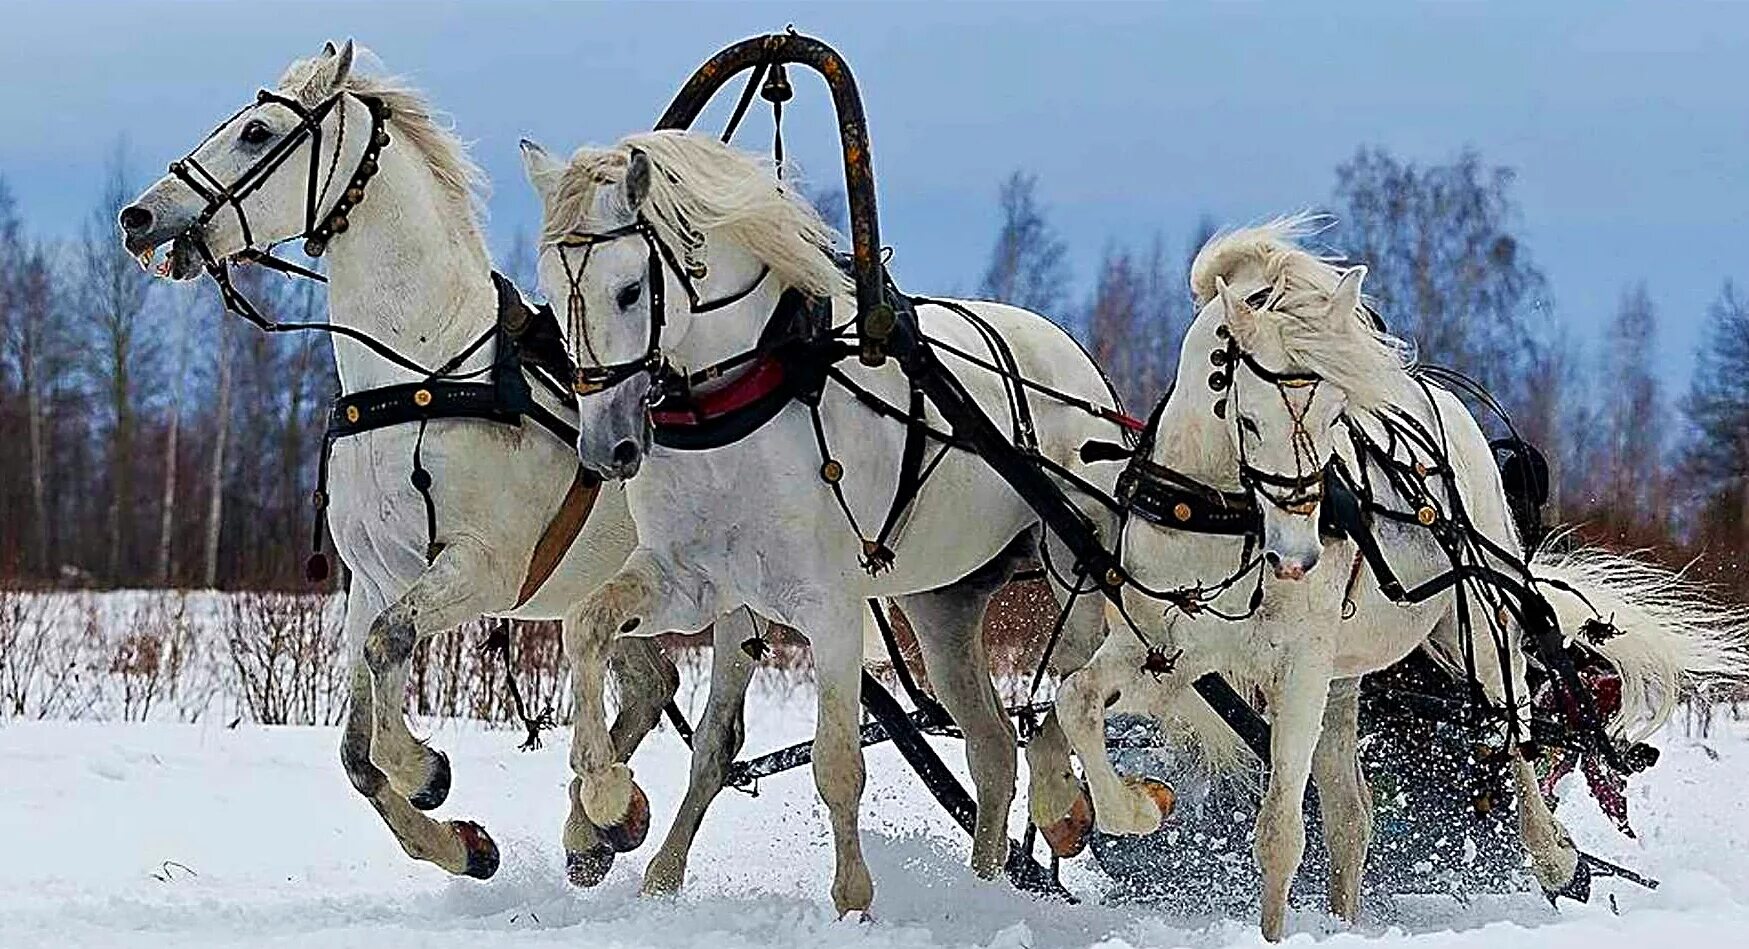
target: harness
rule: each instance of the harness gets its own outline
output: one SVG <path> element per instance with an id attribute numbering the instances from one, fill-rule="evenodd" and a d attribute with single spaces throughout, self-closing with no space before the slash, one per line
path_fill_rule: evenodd
<path id="1" fill-rule="evenodd" d="M 1637 745 L 1622 750 L 1607 735 L 1590 690 L 1573 663 L 1551 605 L 1537 587 L 1559 583 L 1533 576 L 1526 558 L 1492 541 L 1469 521 L 1455 479 L 1443 428 L 1433 432 L 1398 408 L 1372 414 L 1388 440 L 1381 445 L 1352 414 L 1341 417 L 1358 465 L 1352 472 L 1340 456 L 1311 472 L 1289 476 L 1260 470 L 1245 461 L 1243 430 L 1238 438 L 1240 492 L 1224 491 L 1149 459 L 1168 394 L 1158 406 L 1118 482 L 1118 496 L 1126 514 L 1162 529 L 1245 538 L 1245 551 L 1235 572 L 1213 587 L 1150 591 L 1131 576 L 1125 580 L 1141 593 L 1193 614 L 1259 566 L 1250 554 L 1263 529 L 1257 496 L 1289 513 L 1310 513 L 1300 503 L 1321 503 L 1320 534 L 1353 540 L 1358 550 L 1349 580 L 1349 598 L 1363 566 L 1370 569 L 1384 597 L 1404 606 L 1454 591 L 1469 695 L 1464 704 L 1473 727 L 1480 729 L 1486 703 L 1479 684 L 1471 602 L 1478 603 L 1503 673 L 1505 707 L 1486 713 L 1503 719 L 1512 740 L 1532 749 L 1543 742 L 1595 753 L 1622 775 L 1644 769 L 1649 758 Z M 1509 619 L 1524 629 L 1531 654 L 1547 669 L 1567 725 L 1523 718 L 1508 663 Z M 1447 570 L 1413 587 L 1406 587 L 1385 555 L 1374 526 L 1379 520 L 1428 531 L 1450 561 Z M 1228 333 L 1220 332 L 1227 345 L 1214 353 L 1210 388 L 1218 393 L 1230 389 L 1234 367 L 1242 365 L 1279 389 L 1318 386 L 1314 375 L 1273 372 L 1236 347 Z M 1514 436 L 1507 457 L 1531 474 L 1516 479 L 1509 503 L 1515 512 L 1527 512 L 1540 524 L 1540 494 L 1533 477 L 1541 455 Z M 1410 505 L 1407 511 L 1382 501 L 1379 489 L 1387 488 Z M 1227 398 L 1216 400 L 1215 414 L 1227 418 Z M 1419 374 L 1416 379 L 1433 406 L 1430 384 Z M 1296 462 L 1302 432 L 1296 416 Z M 1250 610 L 1258 609 L 1260 587 L 1253 594 Z M 1429 485 L 1443 479 L 1443 494 Z"/>
<path id="2" fill-rule="evenodd" d="M 421 463 L 425 426 L 433 420 L 466 419 L 517 426 L 530 419 L 568 448 L 577 442 L 577 428 L 533 399 L 530 378 L 564 402 L 571 396 L 566 381 L 574 374 L 556 318 L 549 307 L 530 308 L 507 277 L 492 271 L 497 313 L 493 325 L 440 366 L 426 367 L 363 330 L 330 322 L 283 322 L 270 319 L 232 284 L 231 261 L 260 265 L 288 275 L 326 283 L 326 276 L 272 255 L 280 240 L 258 248 L 242 203 L 259 189 L 308 141 L 311 156 L 305 190 L 303 229 L 297 236 L 307 257 L 322 257 L 334 237 L 349 230 L 349 213 L 365 199 L 367 186 L 379 170 L 381 151 L 392 142 L 387 126 L 392 109 L 379 98 L 340 90 L 311 107 L 277 92 L 260 90 L 254 102 L 235 112 L 167 171 L 207 202 L 193 225 L 175 240 L 192 248 L 219 289 L 224 308 L 268 333 L 315 331 L 352 339 L 392 364 L 423 378 L 336 396 L 319 453 L 311 554 L 304 567 L 307 579 L 320 583 L 331 574 L 321 539 L 329 501 L 327 481 L 331 449 L 336 440 L 396 425 L 419 424 L 409 480 L 424 503 L 427 533 L 426 560 L 430 564 L 441 551 L 430 471 Z M 299 121 L 234 180 L 226 184 L 198 161 L 194 154 L 242 114 L 266 102 L 291 110 Z M 535 545 L 514 606 L 520 607 L 536 594 L 557 567 L 585 524 L 601 488 L 599 478 L 579 468 L 560 505 Z M 358 162 L 336 193 L 337 176 L 346 135 L 345 96 L 354 96 L 368 108 L 372 125 Z M 214 254 L 201 233 L 226 208 L 236 216 L 245 247 L 224 260 Z M 529 717 L 515 686 L 507 636 L 502 626 L 486 645 L 502 653 L 515 709 L 529 733 L 525 747 L 536 747 L 547 716 Z M 490 343 L 494 359 L 485 369 L 459 373 L 460 366 Z M 325 122 L 331 114 L 337 119 L 325 171 L 321 167 Z"/>

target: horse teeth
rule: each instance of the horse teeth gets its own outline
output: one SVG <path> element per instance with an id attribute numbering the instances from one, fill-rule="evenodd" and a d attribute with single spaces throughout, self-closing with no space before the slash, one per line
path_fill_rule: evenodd
<path id="1" fill-rule="evenodd" d="M 170 278 L 173 274 L 173 268 L 174 254 L 167 254 L 155 271 L 156 275 L 161 278 Z"/>
<path id="2" fill-rule="evenodd" d="M 148 248 L 143 250 L 137 255 L 137 259 L 143 271 L 151 271 L 156 248 Z"/>

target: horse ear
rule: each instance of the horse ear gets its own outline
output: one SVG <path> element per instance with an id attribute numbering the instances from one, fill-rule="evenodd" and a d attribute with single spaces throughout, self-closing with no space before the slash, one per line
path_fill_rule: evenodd
<path id="1" fill-rule="evenodd" d="M 1233 293 L 1224 278 L 1216 275 L 1215 282 L 1217 292 L 1222 304 L 1228 329 L 1233 339 L 1243 348 L 1249 348 L 1254 340 L 1256 331 L 1256 313 L 1248 304 Z"/>
<path id="2" fill-rule="evenodd" d="M 348 38 L 334 57 L 334 70 L 331 82 L 331 90 L 336 90 L 343 86 L 349 77 L 354 62 L 355 50 L 354 40 Z"/>
<path id="3" fill-rule="evenodd" d="M 1342 274 L 1331 294 L 1332 305 L 1331 312 L 1334 317 L 1351 317 L 1358 309 L 1361 303 L 1361 288 L 1368 269 L 1363 265 L 1357 265 Z"/>
<path id="4" fill-rule="evenodd" d="M 530 184 L 545 203 L 564 169 L 564 164 L 548 152 L 543 147 L 529 139 L 524 138 L 520 140 L 520 148 L 525 174 Z"/>
<path id="5" fill-rule="evenodd" d="M 326 57 L 333 57 L 339 52 L 333 41 L 325 41 L 321 54 Z"/>
<path id="6" fill-rule="evenodd" d="M 630 154 L 623 188 L 626 207 L 634 213 L 640 209 L 649 196 L 651 179 L 651 164 L 647 154 L 642 150 L 634 148 Z"/>

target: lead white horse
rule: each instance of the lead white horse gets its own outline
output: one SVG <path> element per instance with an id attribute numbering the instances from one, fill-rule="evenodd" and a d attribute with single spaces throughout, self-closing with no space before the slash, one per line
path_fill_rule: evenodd
<path id="1" fill-rule="evenodd" d="M 1213 239 L 1197 256 L 1190 281 L 1201 310 L 1187 333 L 1173 390 L 1157 416 L 1146 459 L 1170 480 L 1203 485 L 1208 504 L 1226 504 L 1216 492 L 1249 493 L 1263 518 L 1258 557 L 1247 540 L 1172 529 L 1173 519 L 1190 520 L 1196 498 L 1168 510 L 1164 525 L 1132 517 L 1122 534 L 1125 569 L 1143 585 L 1189 605 L 1167 606 L 1129 587 L 1121 611 L 1141 635 L 1112 634 L 1087 668 L 1068 676 L 1058 694 L 1057 711 L 1087 775 L 1099 827 L 1112 834 L 1153 832 L 1162 816 L 1148 793 L 1118 777 L 1105 753 L 1103 721 L 1108 704 L 1166 706 L 1205 671 L 1228 670 L 1261 688 L 1271 726 L 1271 773 L 1257 821 L 1256 852 L 1264 877 L 1261 930 L 1272 941 L 1283 936 L 1288 888 L 1305 848 L 1301 804 L 1309 775 L 1316 777 L 1333 868 L 1330 909 L 1344 919 L 1355 920 L 1373 807 L 1356 755 L 1357 679 L 1390 666 L 1424 643 L 1461 675 L 1464 652 L 1459 609 L 1476 635 L 1475 670 L 1490 702 L 1500 706 L 1510 694 L 1527 713 L 1523 635 L 1510 602 L 1480 587 L 1448 590 L 1418 603 L 1392 601 L 1352 540 L 1321 537 L 1322 472 L 1333 460 L 1400 518 L 1373 515 L 1371 528 L 1392 571 L 1409 590 L 1452 569 L 1452 560 L 1435 539 L 1435 524 L 1474 529 L 1512 558 L 1524 557 L 1486 437 L 1460 399 L 1406 371 L 1406 346 L 1375 330 L 1360 305 L 1364 267 L 1343 271 L 1296 246 L 1307 220 L 1288 219 Z M 1623 677 L 1624 706 L 1613 726 L 1647 733 L 1668 715 L 1681 687 L 1716 676 L 1741 676 L 1746 668 L 1743 614 L 1712 608 L 1677 576 L 1641 562 L 1594 550 L 1572 560 L 1537 554 L 1530 568 L 1540 582 L 1569 638 L 1592 618 L 1612 623 L 1621 633 L 1594 645 Z M 1539 882 L 1552 892 L 1566 885 L 1575 871 L 1577 854 L 1540 794 L 1532 765 L 1512 747 L 1521 832 Z M 1479 562 L 1512 575 L 1508 559 L 1486 551 Z M 1169 670 L 1145 664 L 1149 651 L 1176 657 Z M 1489 640 L 1491 628 L 1503 634 L 1504 669 Z M 1386 451 L 1362 456 L 1354 431 Z"/>
<path id="2" fill-rule="evenodd" d="M 564 620 L 567 641 L 575 631 L 574 606 L 620 568 L 637 539 L 621 488 L 605 485 L 574 543 L 538 592 L 517 606 L 538 540 L 560 509 L 576 470 L 575 450 L 529 420 L 519 427 L 454 419 L 430 421 L 418 451 L 431 480 L 439 554 L 428 561 L 426 509 L 410 478 L 420 425 L 403 424 L 340 438 L 331 449 L 328 520 L 337 550 L 352 571 L 344 623 L 352 657 L 351 703 L 340 751 L 346 771 L 410 855 L 458 874 L 488 877 L 498 865 L 497 848 L 478 825 L 462 821 L 438 823 L 420 811 L 440 806 L 450 787 L 446 757 L 413 736 L 403 716 L 408 658 L 416 642 L 482 615 Z M 349 173 L 368 157 L 373 101 L 389 109 L 377 168 L 327 248 L 331 322 L 370 334 L 413 362 L 434 367 L 460 353 L 494 324 L 499 309 L 474 201 L 483 179 L 457 138 L 435 120 L 421 94 L 404 84 L 355 69 L 351 42 L 289 66 L 275 92 L 308 112 L 337 97 L 320 122 L 322 148 L 292 141 L 301 117 L 291 106 L 264 97 L 225 122 L 191 154 L 215 185 L 233 185 L 283 141 L 294 146 L 283 162 L 236 204 L 200 220 L 206 200 L 175 174 L 154 183 L 121 216 L 127 249 L 145 257 L 193 229 L 220 260 L 304 235 L 310 223 L 306 187 L 312 173 L 324 183 L 313 211 L 320 220 L 346 195 Z M 674 667 L 653 643 L 637 639 L 616 647 L 622 701 L 611 753 L 628 757 L 678 685 Z M 345 393 L 423 379 L 348 338 L 335 339 L 335 363 Z M 613 857 L 614 846 L 574 808 L 563 833 L 574 881 L 597 881 Z M 718 626 L 718 640 L 738 644 L 756 633 L 746 613 Z M 176 244 L 165 269 L 182 278 L 199 274 L 187 243 Z M 738 699 L 749 664 L 726 661 L 718 682 Z M 489 344 L 455 368 L 464 376 L 489 365 L 495 353 Z M 702 746 L 723 740 L 734 728 L 728 719 L 700 733 Z M 573 414 L 569 403 L 537 388 L 535 396 L 561 417 Z M 577 680 L 587 702 L 601 685 L 600 673 Z"/>
<path id="3" fill-rule="evenodd" d="M 819 684 L 813 772 L 834 833 L 836 866 L 831 894 L 841 914 L 868 909 L 874 889 L 861 853 L 857 810 L 865 773 L 857 734 L 864 603 L 870 597 L 905 596 L 906 611 L 931 603 L 924 593 L 954 583 L 1029 542 L 1039 518 L 979 457 L 929 444 L 929 476 L 890 539 L 891 565 L 875 572 L 864 567 L 899 481 L 906 427 L 873 411 L 839 383 L 825 383 L 816 418 L 797 400 L 740 440 L 706 451 L 682 451 L 653 443 L 649 405 L 655 389 L 645 365 L 696 373 L 755 346 L 788 290 L 831 301 L 831 324 L 843 326 L 855 307 L 828 251 L 829 233 L 814 210 L 760 161 L 699 134 L 658 132 L 630 136 L 610 149 L 582 149 L 567 163 L 526 142 L 524 164 L 545 205 L 541 285 L 568 315 L 576 360 L 607 388 L 580 398 L 582 463 L 606 476 L 623 479 L 640 540 L 623 569 L 580 609 L 581 635 L 595 639 L 702 624 L 742 604 L 809 637 Z M 971 866 L 990 877 L 1004 866 L 1016 766 L 1015 736 L 990 681 L 978 627 L 983 600 L 949 592 L 917 627 L 929 676 L 964 734 L 978 805 Z M 1115 407 L 1116 398 L 1095 366 L 1065 332 L 1037 314 L 993 302 L 964 302 L 964 313 L 933 303 L 917 307 L 923 333 L 970 353 L 991 353 L 976 320 L 1007 342 L 1021 374 L 1095 404 Z M 1083 466 L 1076 451 L 1090 437 L 1111 435 L 1111 424 L 1024 392 L 1042 455 L 1109 491 L 1114 473 Z M 612 826 L 637 794 L 629 768 L 615 764 L 600 720 L 579 724 L 585 809 L 593 823 Z M 1049 721 L 1029 750 L 1029 760 L 1051 762 L 1052 772 L 1034 771 L 1034 795 L 1053 796 L 1064 814 L 1079 796 L 1059 730 Z M 1084 596 L 1071 613 L 1056 659 L 1073 669 L 1086 659 L 1103 632 L 1100 607 Z M 1010 392 L 998 375 L 944 353 L 943 359 L 992 418 L 1012 420 Z M 851 384 L 892 406 L 909 406 L 909 388 L 896 362 L 872 369 L 850 360 L 837 364 Z M 745 386 L 770 363 L 760 360 L 732 365 L 702 392 Z M 1088 505 L 1086 514 L 1109 529 L 1111 513 Z M 926 420 L 939 431 L 943 420 L 931 407 Z M 659 287 L 667 292 L 661 309 L 650 303 Z"/>

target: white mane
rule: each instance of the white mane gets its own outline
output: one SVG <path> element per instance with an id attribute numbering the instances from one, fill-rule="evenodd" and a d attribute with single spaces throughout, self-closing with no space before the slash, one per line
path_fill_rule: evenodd
<path id="1" fill-rule="evenodd" d="M 1333 292 L 1343 271 L 1331 262 L 1302 248 L 1296 241 L 1323 229 L 1324 218 L 1301 213 L 1216 236 L 1202 247 L 1191 266 L 1190 285 L 1199 309 L 1218 296 L 1218 281 L 1226 283 L 1241 298 L 1265 287 L 1271 290 L 1267 303 L 1244 314 L 1225 314 L 1227 321 L 1247 323 L 1233 332 L 1249 338 L 1247 345 L 1268 354 L 1280 353 L 1289 363 L 1275 368 L 1314 372 L 1345 391 L 1353 405 L 1364 408 L 1400 401 L 1409 378 L 1405 370 L 1411 361 L 1412 347 L 1406 342 L 1374 328 L 1368 315 L 1360 308 L 1349 314 L 1332 313 Z"/>
<path id="2" fill-rule="evenodd" d="M 423 157 L 442 190 L 468 222 L 477 227 L 488 182 L 482 170 L 468 155 L 466 145 L 457 137 L 447 123 L 431 109 L 423 94 L 400 78 L 372 74 L 360 64 L 352 70 L 344 84 L 345 91 L 382 100 L 390 109 L 391 134 L 410 145 Z M 315 106 L 330 92 L 315 81 L 325 57 L 320 55 L 292 62 L 279 81 L 280 92 L 294 98 L 307 107 Z M 362 48 L 355 54 L 362 60 L 375 60 Z"/>
<path id="3" fill-rule="evenodd" d="M 849 284 L 829 254 L 835 235 L 811 204 L 776 176 L 772 164 L 706 136 L 680 131 L 658 131 L 630 135 L 609 149 L 584 148 L 576 151 L 547 200 L 543 240 L 552 241 L 572 232 L 618 222 L 589 221 L 599 187 L 622 183 L 632 150 L 645 152 L 651 163 L 650 192 L 642 211 L 664 239 L 688 263 L 704 263 L 706 235 L 716 231 L 720 238 L 742 246 L 768 266 L 781 283 L 825 298 L 843 293 Z M 620 215 L 629 217 L 632 209 L 618 208 Z"/>

